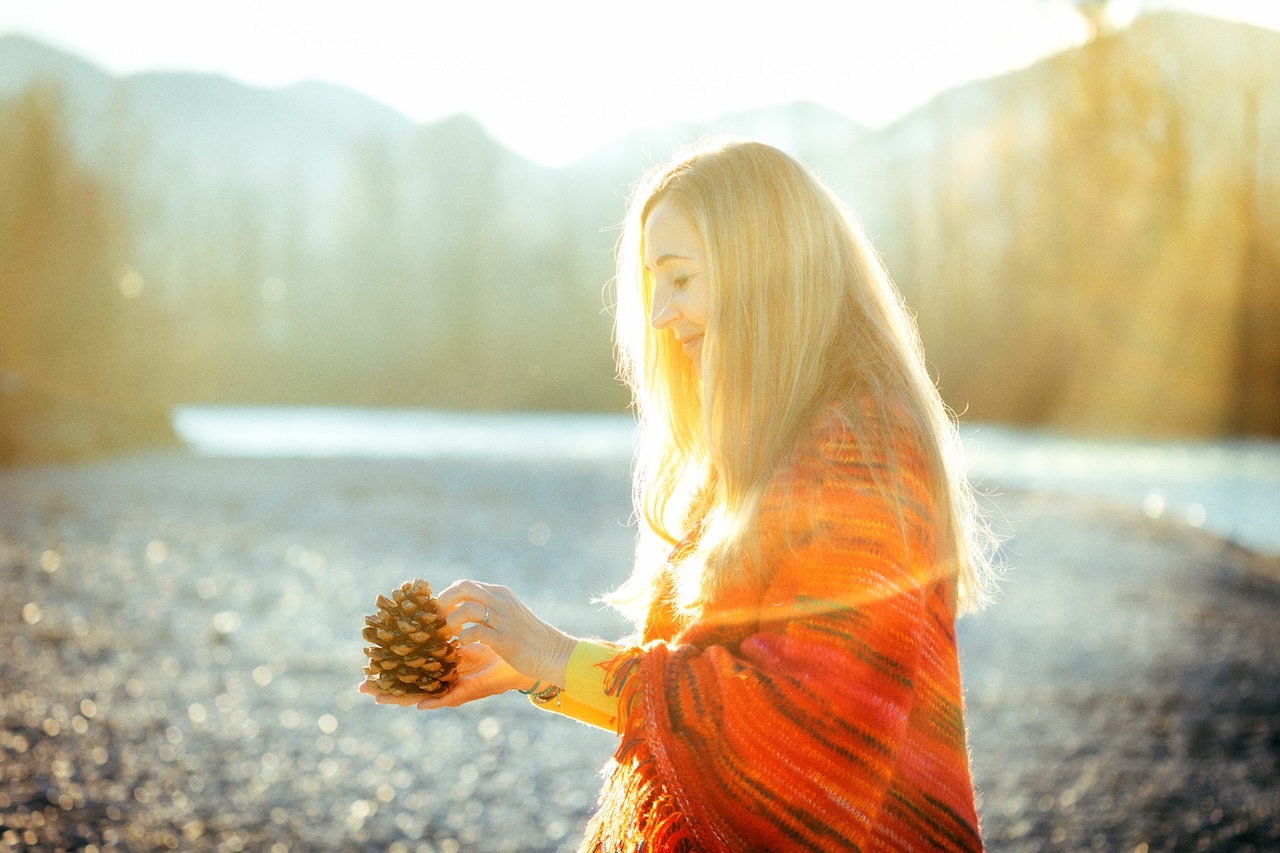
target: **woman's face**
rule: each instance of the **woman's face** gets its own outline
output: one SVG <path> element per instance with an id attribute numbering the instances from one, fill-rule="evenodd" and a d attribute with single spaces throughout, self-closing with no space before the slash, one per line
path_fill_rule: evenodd
<path id="1" fill-rule="evenodd" d="M 670 331 L 692 362 L 695 371 L 701 376 L 703 341 L 710 308 L 711 286 L 707 272 L 705 251 L 702 240 L 691 217 L 676 203 L 663 199 L 651 210 L 644 224 L 643 233 L 645 267 L 652 277 L 654 290 L 650 321 L 654 329 Z"/>

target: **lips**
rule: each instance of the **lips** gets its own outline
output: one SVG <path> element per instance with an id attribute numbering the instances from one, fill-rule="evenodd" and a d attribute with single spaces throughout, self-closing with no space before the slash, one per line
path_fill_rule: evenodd
<path id="1" fill-rule="evenodd" d="M 691 353 L 692 349 L 696 348 L 702 340 L 703 336 L 701 333 L 679 341 L 680 345 L 687 355 Z"/>

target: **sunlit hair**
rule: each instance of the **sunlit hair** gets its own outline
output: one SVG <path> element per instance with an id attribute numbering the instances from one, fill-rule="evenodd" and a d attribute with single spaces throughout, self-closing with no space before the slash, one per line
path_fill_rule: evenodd
<path id="1" fill-rule="evenodd" d="M 960 462 L 956 427 L 927 373 L 915 324 L 850 210 L 797 161 L 773 147 L 750 141 L 721 138 L 685 149 L 641 184 L 631 200 L 618 253 L 616 342 L 620 373 L 632 390 L 641 424 L 634 497 L 642 534 L 631 580 L 606 599 L 639 621 L 655 596 L 665 553 L 697 523 L 702 529 L 698 547 L 676 575 L 673 601 L 688 615 L 747 573 L 761 571 L 755 526 L 762 496 L 770 479 L 818 417 L 832 405 L 847 422 L 847 433 L 870 451 L 892 454 L 890 417 L 907 424 L 923 453 L 933 492 L 938 525 L 936 558 L 955 581 L 958 610 L 974 609 L 981 601 L 991 553 L 989 534 L 979 520 Z M 711 292 L 700 379 L 670 331 L 651 327 L 653 279 L 644 266 L 643 225 L 658 202 L 669 200 L 689 215 L 703 241 Z"/>

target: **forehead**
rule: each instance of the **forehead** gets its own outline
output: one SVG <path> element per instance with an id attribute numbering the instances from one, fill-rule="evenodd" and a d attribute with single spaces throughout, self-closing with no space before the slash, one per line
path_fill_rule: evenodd
<path id="1" fill-rule="evenodd" d="M 677 260 L 686 260 L 702 263 L 704 250 L 702 239 L 692 218 L 684 206 L 669 199 L 662 199 L 651 209 L 644 222 L 643 228 L 644 262 L 647 267 L 653 268 Z"/>

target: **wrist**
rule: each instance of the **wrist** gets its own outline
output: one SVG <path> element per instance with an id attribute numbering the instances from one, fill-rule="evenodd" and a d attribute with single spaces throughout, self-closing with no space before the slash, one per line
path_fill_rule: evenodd
<path id="1" fill-rule="evenodd" d="M 562 632 L 556 631 L 549 652 L 546 664 L 540 672 L 533 674 L 534 678 L 541 681 L 545 685 L 554 685 L 561 688 L 565 687 L 567 670 L 571 656 L 578 643 L 578 639 Z"/>

